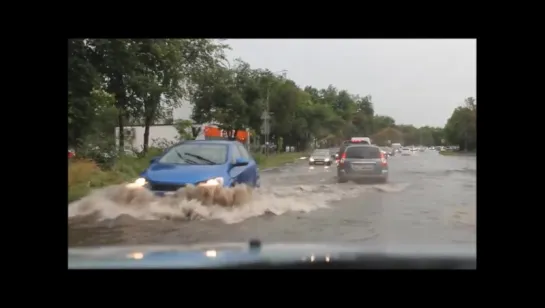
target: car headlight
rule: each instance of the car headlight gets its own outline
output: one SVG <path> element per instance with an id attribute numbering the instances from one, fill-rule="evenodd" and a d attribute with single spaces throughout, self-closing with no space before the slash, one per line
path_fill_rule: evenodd
<path id="1" fill-rule="evenodd" d="M 310 162 L 313 162 L 314 160 L 311 156 L 309 159 Z"/>
<path id="2" fill-rule="evenodd" d="M 325 160 L 327 163 L 330 159 L 329 158 L 325 158 L 324 162 Z"/>
<path id="3" fill-rule="evenodd" d="M 224 180 L 222 177 L 218 177 L 216 178 L 210 179 L 206 181 L 199 183 L 198 186 L 223 186 L 224 182 Z"/>
<path id="4" fill-rule="evenodd" d="M 146 179 L 144 178 L 138 178 L 132 183 L 127 184 L 126 187 L 131 188 L 138 188 L 146 186 L 148 184 Z"/>

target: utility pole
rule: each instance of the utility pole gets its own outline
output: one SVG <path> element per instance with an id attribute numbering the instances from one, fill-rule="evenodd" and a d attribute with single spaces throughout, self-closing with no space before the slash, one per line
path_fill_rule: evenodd
<path id="1" fill-rule="evenodd" d="M 262 114 L 261 118 L 263 121 L 262 128 L 262 132 L 265 136 L 265 155 L 267 156 L 269 155 L 269 151 L 270 123 L 270 119 L 271 117 L 269 99 L 270 95 L 270 91 L 271 83 L 267 84 L 266 101 L 265 110 Z M 278 72 L 274 72 L 271 74 L 276 74 L 281 73 L 283 78 L 285 79 L 287 70 L 283 70 Z"/>
<path id="2" fill-rule="evenodd" d="M 464 134 L 464 152 L 467 152 L 468 150 L 467 145 L 468 147 L 468 140 L 467 142 L 468 136 L 468 134 L 467 127 Z"/>
<path id="3" fill-rule="evenodd" d="M 266 103 L 266 111 L 265 126 L 265 155 L 268 156 L 269 152 L 269 143 L 270 123 L 270 112 L 269 99 L 270 89 L 270 85 L 267 86 Z"/>
<path id="4" fill-rule="evenodd" d="M 270 117 L 269 102 L 269 92 L 270 94 L 269 86 L 267 86 L 266 102 L 265 109 L 262 114 L 261 117 L 262 123 L 261 132 L 265 137 L 265 155 L 268 156 L 269 152 L 269 143 L 270 125 L 270 121 L 271 115 Z"/>

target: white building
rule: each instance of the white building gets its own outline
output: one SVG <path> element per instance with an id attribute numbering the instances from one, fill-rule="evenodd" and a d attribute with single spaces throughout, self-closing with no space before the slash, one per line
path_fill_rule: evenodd
<path id="1" fill-rule="evenodd" d="M 163 124 L 155 124 L 150 126 L 149 137 L 149 146 L 165 147 L 167 145 L 180 141 L 179 135 L 174 125 L 178 120 L 191 120 L 192 110 L 193 108 L 189 101 L 184 100 L 179 107 L 174 108 L 170 111 L 167 111 L 167 115 L 163 121 Z M 130 151 L 135 150 L 140 151 L 143 149 L 144 141 L 144 133 L 145 127 L 142 125 L 126 125 L 124 128 L 124 134 L 125 138 L 124 143 L 125 151 Z M 198 140 L 205 140 L 204 127 L 211 124 L 209 123 L 203 123 L 201 124 L 193 124 L 194 128 L 200 127 L 199 133 L 195 139 Z M 117 128 L 115 133 L 116 135 L 116 143 L 119 144 L 119 128 Z M 246 143 L 249 147 L 251 141 L 249 137 Z M 192 133 L 189 128 L 187 133 Z"/>
<path id="2" fill-rule="evenodd" d="M 149 146 L 162 145 L 179 141 L 179 135 L 173 123 L 179 120 L 191 120 L 192 107 L 188 101 L 183 101 L 180 107 L 175 108 L 170 111 L 167 111 L 167 118 L 163 121 L 170 124 L 157 124 L 150 126 L 149 139 Z M 145 127 L 142 125 L 138 125 L 134 126 L 124 126 L 125 136 L 125 150 L 130 151 L 134 149 L 141 150 L 144 144 L 144 131 Z M 197 139 L 204 139 L 204 133 L 202 128 Z M 118 143 L 119 137 L 119 127 L 116 130 L 116 139 Z"/>

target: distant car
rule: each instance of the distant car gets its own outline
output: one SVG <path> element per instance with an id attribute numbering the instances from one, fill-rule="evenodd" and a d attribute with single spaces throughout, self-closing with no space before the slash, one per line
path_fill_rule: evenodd
<path id="1" fill-rule="evenodd" d="M 329 151 L 331 157 L 334 161 L 338 156 L 338 154 L 339 148 L 331 148 Z"/>
<path id="2" fill-rule="evenodd" d="M 313 152 L 309 158 L 309 165 L 325 165 L 330 166 L 332 163 L 333 159 L 331 158 L 329 150 L 325 149 L 318 149 Z"/>
<path id="3" fill-rule="evenodd" d="M 349 180 L 374 179 L 382 182 L 386 182 L 388 178 L 388 174 L 389 170 L 388 166 L 388 162 L 380 148 L 372 145 L 357 145 L 353 144 L 346 147 L 342 153 L 337 168 L 337 172 L 338 182 L 343 183 Z"/>
<path id="4" fill-rule="evenodd" d="M 411 150 L 412 149 L 406 148 L 402 148 L 401 151 L 401 155 L 404 156 L 410 156 L 412 155 Z"/>
<path id="5" fill-rule="evenodd" d="M 179 189 L 189 184 L 198 185 L 231 187 L 243 183 L 251 186 L 260 187 L 260 178 L 258 168 L 255 161 L 242 144 L 237 141 L 209 140 L 192 140 L 179 143 L 171 147 L 160 156 L 152 159 L 149 166 L 134 183 L 130 183 L 128 187 L 149 189 L 157 195 L 162 196 L 173 193 Z"/>

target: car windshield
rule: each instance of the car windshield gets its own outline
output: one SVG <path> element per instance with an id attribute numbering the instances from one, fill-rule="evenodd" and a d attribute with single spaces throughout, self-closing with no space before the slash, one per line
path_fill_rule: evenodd
<path id="1" fill-rule="evenodd" d="M 163 155 L 158 163 L 173 164 L 209 165 L 224 164 L 227 160 L 227 155 L 228 149 L 227 145 L 221 144 L 214 144 L 203 142 L 197 142 L 193 143 L 183 143 L 171 148 Z"/>
<path id="2" fill-rule="evenodd" d="M 352 146 L 354 147 L 349 147 L 346 151 L 346 158 L 372 159 L 380 158 L 380 152 L 379 148 L 367 146 L 368 147 L 362 146 Z"/>

